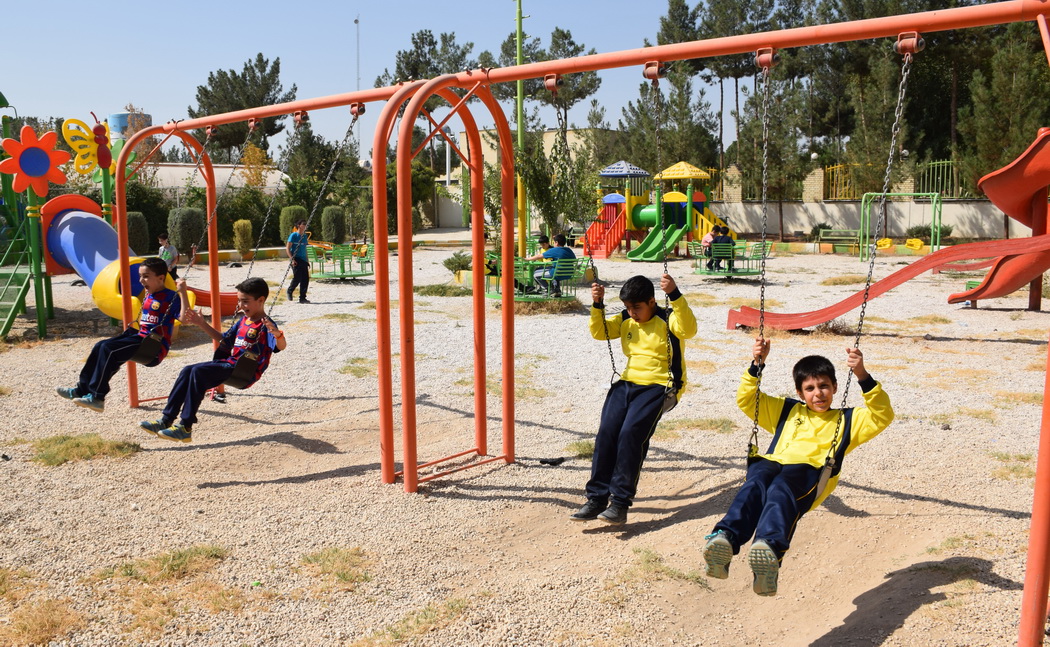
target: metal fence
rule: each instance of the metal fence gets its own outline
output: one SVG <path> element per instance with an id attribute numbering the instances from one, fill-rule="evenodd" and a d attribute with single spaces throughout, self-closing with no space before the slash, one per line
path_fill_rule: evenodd
<path id="1" fill-rule="evenodd" d="M 824 200 L 859 200 L 860 196 L 857 192 L 853 178 L 853 170 L 858 164 L 841 164 L 825 167 L 825 175 Z"/>
<path id="2" fill-rule="evenodd" d="M 922 193 L 938 193 L 944 198 L 952 199 L 971 198 L 975 197 L 973 190 L 965 186 L 961 180 L 958 165 L 952 160 L 942 160 L 929 162 L 919 165 L 916 171 L 915 180 L 915 191 Z"/>

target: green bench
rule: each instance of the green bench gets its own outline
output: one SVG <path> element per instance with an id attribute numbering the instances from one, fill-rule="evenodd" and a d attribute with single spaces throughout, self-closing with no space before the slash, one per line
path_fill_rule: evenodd
<path id="1" fill-rule="evenodd" d="M 847 253 L 856 253 L 859 247 L 860 229 L 820 229 L 818 236 L 818 242 L 823 243 L 829 243 L 833 245 L 833 251 L 838 252 L 837 246 L 843 246 L 848 245 Z"/>
<path id="2" fill-rule="evenodd" d="M 557 264 L 553 277 L 534 278 L 537 270 L 550 268 L 551 261 L 529 261 L 516 259 L 514 265 L 514 301 L 523 301 L 574 300 L 576 296 L 578 288 L 585 283 L 586 272 L 590 265 L 590 260 L 587 256 L 573 259 L 559 259 L 553 262 Z M 502 282 L 495 277 L 486 281 L 486 298 L 499 298 L 502 294 Z M 500 257 L 489 255 L 488 260 L 494 261 L 499 268 Z M 555 293 L 552 288 L 554 279 L 558 281 L 559 292 Z M 542 288 L 536 292 L 532 289 L 536 287 Z"/>
<path id="3" fill-rule="evenodd" d="M 712 254 L 710 258 L 703 256 L 696 257 L 694 273 L 707 276 L 716 276 L 728 278 L 757 275 L 761 273 L 761 266 L 763 258 L 768 258 L 772 247 L 772 242 L 766 242 L 764 245 L 760 242 L 750 244 L 745 241 L 738 241 L 733 244 L 723 243 L 715 243 L 711 245 Z M 720 267 L 707 268 L 708 261 L 719 262 Z"/>

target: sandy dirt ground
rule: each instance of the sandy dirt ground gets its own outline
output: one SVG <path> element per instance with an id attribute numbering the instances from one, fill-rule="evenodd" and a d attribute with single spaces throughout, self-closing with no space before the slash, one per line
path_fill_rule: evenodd
<path id="1" fill-rule="evenodd" d="M 1016 642 L 1046 361 L 1048 314 L 1026 311 L 1026 293 L 966 308 L 945 303 L 966 279 L 926 274 L 871 302 L 862 345 L 869 369 L 892 397 L 898 419 L 882 435 L 849 456 L 835 495 L 801 521 L 773 599 L 754 595 L 746 559 L 737 558 L 724 581 L 704 578 L 701 543 L 741 485 L 750 420 L 735 407 L 735 390 L 749 359 L 752 332 L 725 329 L 728 308 L 758 302 L 758 282 L 713 280 L 693 275 L 689 260 L 669 264 L 697 315 L 701 332 L 686 344 L 690 390 L 660 426 L 645 466 L 627 526 L 569 522 L 589 474 L 589 459 L 575 457 L 570 444 L 592 439 L 611 372 L 606 345 L 588 337 L 586 310 L 515 318 L 516 463 L 485 465 L 422 484 L 417 495 L 380 482 L 373 281 L 312 283 L 309 304 L 280 302 L 271 312 L 290 340 L 260 383 L 220 404 L 206 400 L 191 444 L 166 443 L 137 429 L 138 420 L 158 417 L 160 402 L 129 409 L 124 371 L 117 376 L 104 413 L 89 412 L 55 396 L 55 386 L 71 386 L 91 345 L 114 331 L 71 277 L 55 278 L 56 316 L 44 341 L 36 341 L 32 321 L 23 317 L 0 354 L 0 448 L 10 460 L 0 462 L 0 644 L 47 636 L 62 645 L 819 645 L 1007 645 Z M 420 461 L 472 448 L 474 422 L 471 300 L 463 297 L 418 297 L 414 307 Z M 769 262 L 769 309 L 807 312 L 841 300 L 861 285 L 821 285 L 828 278 L 865 273 L 865 265 L 842 256 L 783 255 Z M 775 395 L 791 395 L 790 366 L 803 354 L 826 353 L 844 372 L 847 336 L 775 333 L 764 388 Z M 34 460 L 36 442 L 56 435 L 87 433 L 142 446 L 132 455 L 46 466 Z M 164 397 L 182 364 L 208 359 L 211 347 L 201 332 L 187 330 L 161 367 L 139 370 L 142 397 Z M 498 454 L 501 434 L 500 323 L 497 302 L 486 303 L 489 448 Z M 209 546 L 214 557 L 169 577 L 141 575 L 158 557 Z M 423 248 L 413 254 L 415 285 L 444 283 L 451 277 L 440 264 L 453 250 Z M 634 273 L 658 277 L 659 265 L 613 260 L 597 263 L 614 288 Z M 401 447 L 399 312 L 393 311 L 396 450 Z M 352 559 L 342 580 L 307 562 L 331 548 Z M 255 267 L 277 286 L 287 265 L 274 260 Z M 887 256 L 876 261 L 876 279 L 911 261 Z M 244 278 L 244 269 L 222 268 L 224 289 Z M 850 404 L 861 403 L 855 383 Z M 566 458 L 552 467 L 541 458 Z"/>

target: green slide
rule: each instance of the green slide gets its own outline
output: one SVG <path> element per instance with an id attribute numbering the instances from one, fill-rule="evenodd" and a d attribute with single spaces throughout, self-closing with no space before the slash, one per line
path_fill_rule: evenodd
<path id="1" fill-rule="evenodd" d="M 690 227 L 690 218 L 686 217 L 685 210 L 686 202 L 663 202 L 664 221 L 667 225 L 666 232 L 659 226 L 660 221 L 655 205 L 636 206 L 633 216 L 634 222 L 651 227 L 647 236 L 638 246 L 627 253 L 628 260 L 634 261 L 659 262 L 684 238 Z M 697 211 L 693 208 L 694 219 Z"/>

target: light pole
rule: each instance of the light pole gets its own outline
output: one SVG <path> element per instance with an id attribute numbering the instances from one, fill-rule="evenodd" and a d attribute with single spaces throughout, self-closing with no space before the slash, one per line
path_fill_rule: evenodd
<path id="1" fill-rule="evenodd" d="M 517 168 L 517 184 L 518 238 L 519 254 L 523 259 L 526 255 L 527 215 L 525 190 L 522 175 Z M 517 80 L 516 85 L 517 94 L 516 103 L 517 146 L 520 153 L 524 150 L 523 80 Z M 523 62 L 522 0 L 516 0 L 517 9 L 516 16 L 516 64 L 520 66 Z"/>
<path id="2" fill-rule="evenodd" d="M 360 91 L 361 87 L 360 80 L 360 27 L 359 14 L 355 17 L 354 21 L 356 32 L 356 90 Z M 355 131 L 358 158 L 361 155 L 360 144 L 360 127 Z"/>

